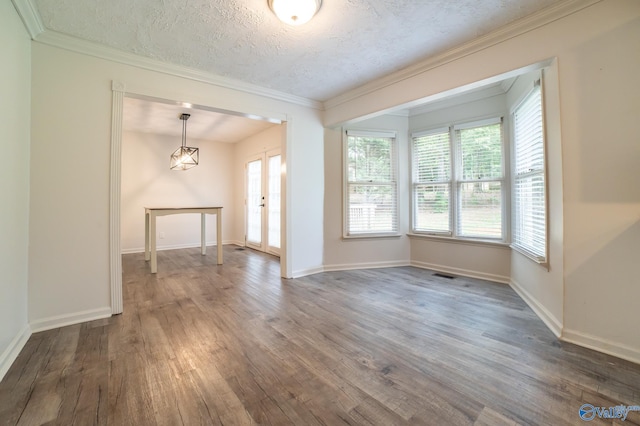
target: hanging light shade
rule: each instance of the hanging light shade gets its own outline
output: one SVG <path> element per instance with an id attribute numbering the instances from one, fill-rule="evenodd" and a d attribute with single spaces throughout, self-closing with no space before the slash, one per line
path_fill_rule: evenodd
<path id="1" fill-rule="evenodd" d="M 317 12 L 321 6 L 322 0 L 268 0 L 269 6 L 279 19 L 285 23 L 291 25 L 301 25 L 309 21 Z"/>
<path id="2" fill-rule="evenodd" d="M 190 116 L 190 114 L 181 114 L 179 119 L 183 120 L 182 139 L 182 145 L 172 153 L 170 160 L 170 170 L 186 170 L 198 165 L 199 157 L 199 148 L 189 147 L 186 146 L 186 123 Z"/>

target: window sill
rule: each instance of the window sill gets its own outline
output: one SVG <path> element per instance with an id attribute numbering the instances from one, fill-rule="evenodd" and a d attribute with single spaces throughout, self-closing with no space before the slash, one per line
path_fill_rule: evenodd
<path id="1" fill-rule="evenodd" d="M 352 240 L 373 239 L 393 239 L 402 237 L 402 234 L 398 233 L 380 233 L 376 234 L 372 233 L 370 234 L 361 234 L 347 235 L 343 235 L 342 240 Z"/>
<path id="2" fill-rule="evenodd" d="M 535 255 L 524 249 L 516 245 L 510 245 L 511 249 L 517 252 L 526 258 L 543 267 L 544 267 L 548 270 L 549 269 L 549 265 L 546 258 L 540 258 L 539 256 Z"/>
<path id="3" fill-rule="evenodd" d="M 457 238 L 445 236 L 429 234 L 409 233 L 407 235 L 412 239 L 422 239 L 448 243 L 461 244 L 476 246 L 494 247 L 504 249 L 510 249 L 511 247 L 508 243 L 501 241 L 484 240 L 480 239 Z"/>

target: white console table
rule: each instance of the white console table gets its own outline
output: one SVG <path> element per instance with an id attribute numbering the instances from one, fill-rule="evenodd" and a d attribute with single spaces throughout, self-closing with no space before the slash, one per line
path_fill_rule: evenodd
<path id="1" fill-rule="evenodd" d="M 187 207 L 167 208 L 145 207 L 145 260 L 150 261 L 151 267 L 151 273 L 157 273 L 156 231 L 156 220 L 157 216 L 191 213 L 197 213 L 201 214 L 201 254 L 206 255 L 206 227 L 205 214 L 215 214 L 217 227 L 216 229 L 217 249 L 217 264 L 223 264 L 222 229 L 222 207 Z"/>

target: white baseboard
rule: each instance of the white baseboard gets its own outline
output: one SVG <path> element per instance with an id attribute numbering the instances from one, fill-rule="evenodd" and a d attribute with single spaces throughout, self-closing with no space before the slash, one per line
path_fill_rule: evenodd
<path id="1" fill-rule="evenodd" d="M 32 333 L 30 326 L 26 324 L 10 343 L 8 348 L 0 355 L 0 381 L 2 380 L 9 369 L 18 356 L 21 350 L 23 349 Z"/>
<path id="2" fill-rule="evenodd" d="M 523 287 L 512 279 L 509 284 L 510 286 L 525 302 L 553 333 L 556 337 L 560 338 L 563 333 L 563 329 L 562 322 L 560 321 L 540 303 Z"/>
<path id="3" fill-rule="evenodd" d="M 30 323 L 31 329 L 33 333 L 76 324 L 110 317 L 113 314 L 110 306 L 101 308 L 74 313 L 55 316 L 47 318 L 35 320 Z"/>
<path id="4" fill-rule="evenodd" d="M 292 271 L 292 278 L 298 278 L 322 272 L 324 272 L 324 268 L 321 266 L 318 267 L 305 269 L 294 271 Z"/>
<path id="5" fill-rule="evenodd" d="M 505 284 L 509 284 L 509 277 L 507 277 L 474 271 L 417 261 L 400 260 L 396 261 L 370 262 L 342 264 L 331 264 L 320 267 L 310 269 L 295 271 L 293 274 L 294 278 L 317 273 L 324 272 L 352 270 L 365 269 L 387 268 L 394 267 L 410 266 L 463 276 L 491 281 Z"/>
<path id="6" fill-rule="evenodd" d="M 388 268 L 393 267 L 410 266 L 409 261 L 405 260 L 395 261 L 371 262 L 355 263 L 346 264 L 342 264 L 324 265 L 323 270 L 328 272 L 333 271 L 339 271 L 352 270 L 365 269 Z"/>
<path id="7" fill-rule="evenodd" d="M 565 328 L 560 339 L 560 340 L 575 344 L 584 347 L 629 361 L 640 365 L 640 348 L 633 348 L 626 345 L 604 339 L 600 337 L 591 335 L 573 330 L 569 330 Z"/>
<path id="8" fill-rule="evenodd" d="M 191 243 L 168 245 L 158 245 L 156 249 L 158 251 L 173 250 L 177 249 L 192 248 L 200 248 L 202 243 L 198 242 L 199 243 Z M 129 248 L 120 250 L 122 254 L 144 253 L 145 249 L 144 246 L 140 248 Z M 233 240 L 229 240 L 227 241 L 223 241 L 223 245 L 233 244 L 234 245 L 244 246 L 244 243 L 239 241 Z M 215 246 L 218 244 L 214 241 L 212 242 L 206 242 L 207 247 L 211 246 Z"/>
<path id="9" fill-rule="evenodd" d="M 453 267 L 412 260 L 409 265 L 420 268 L 457 275 L 500 283 L 505 284 L 509 284 L 510 280 L 510 277 L 486 273 Z"/>

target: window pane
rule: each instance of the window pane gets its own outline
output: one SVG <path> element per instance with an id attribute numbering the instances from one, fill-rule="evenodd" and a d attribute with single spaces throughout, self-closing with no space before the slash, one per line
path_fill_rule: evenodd
<path id="1" fill-rule="evenodd" d="M 440 184 L 438 185 L 414 185 L 414 228 L 416 231 L 431 232 L 450 232 L 450 184 Z"/>
<path id="2" fill-rule="evenodd" d="M 544 173 L 537 174 L 517 179 L 516 178 L 514 192 L 515 215 L 514 238 L 514 243 L 532 254 L 543 257 L 546 251 L 546 219 Z"/>
<path id="3" fill-rule="evenodd" d="M 392 138 L 384 138 L 348 136 L 348 177 L 350 182 L 390 182 L 395 179 L 394 174 L 392 157 Z"/>
<path id="4" fill-rule="evenodd" d="M 516 160 L 515 168 L 515 174 L 518 175 L 535 171 L 540 171 L 544 169 L 543 133 L 542 124 L 542 114 L 541 95 L 538 86 L 518 108 L 514 114 L 514 127 L 515 141 L 514 156 Z"/>
<path id="5" fill-rule="evenodd" d="M 262 240 L 262 182 L 261 178 L 262 174 L 262 160 L 256 160 L 248 163 L 247 174 L 247 241 L 256 244 L 261 244 Z"/>
<path id="6" fill-rule="evenodd" d="M 414 159 L 415 181 L 419 183 L 434 182 L 445 182 L 449 180 L 451 175 L 450 144 L 449 132 L 433 134 L 415 138 L 413 140 L 414 148 L 413 153 Z"/>
<path id="7" fill-rule="evenodd" d="M 349 206 L 348 219 L 348 223 L 349 233 L 364 233 L 393 232 L 397 230 L 396 215 L 396 193 L 395 184 L 389 185 L 366 185 L 350 184 L 348 190 L 348 202 Z"/>
<path id="8" fill-rule="evenodd" d="M 456 131 L 460 158 L 462 180 L 490 179 L 497 178 L 502 178 L 503 174 L 502 159 L 502 144 L 501 129 L 502 127 L 500 123 L 492 125 L 459 130 Z"/>
<path id="9" fill-rule="evenodd" d="M 546 259 L 546 203 L 544 175 L 545 164 L 544 159 L 544 143 L 542 105 L 540 86 L 536 86 L 514 112 L 514 171 L 513 202 L 514 208 L 513 241 L 514 245 L 535 256 L 541 261 Z"/>
<path id="10" fill-rule="evenodd" d="M 348 194 L 346 215 L 347 219 L 347 233 L 350 235 L 368 233 L 384 233 L 397 232 L 397 198 L 396 171 L 394 157 L 394 137 L 361 136 L 349 135 L 347 139 L 347 190 Z"/>
<path id="11" fill-rule="evenodd" d="M 467 183 L 461 183 L 459 187 L 459 210 L 458 235 L 468 237 L 495 238 L 502 238 L 502 193 L 501 182 L 488 182 Z"/>

